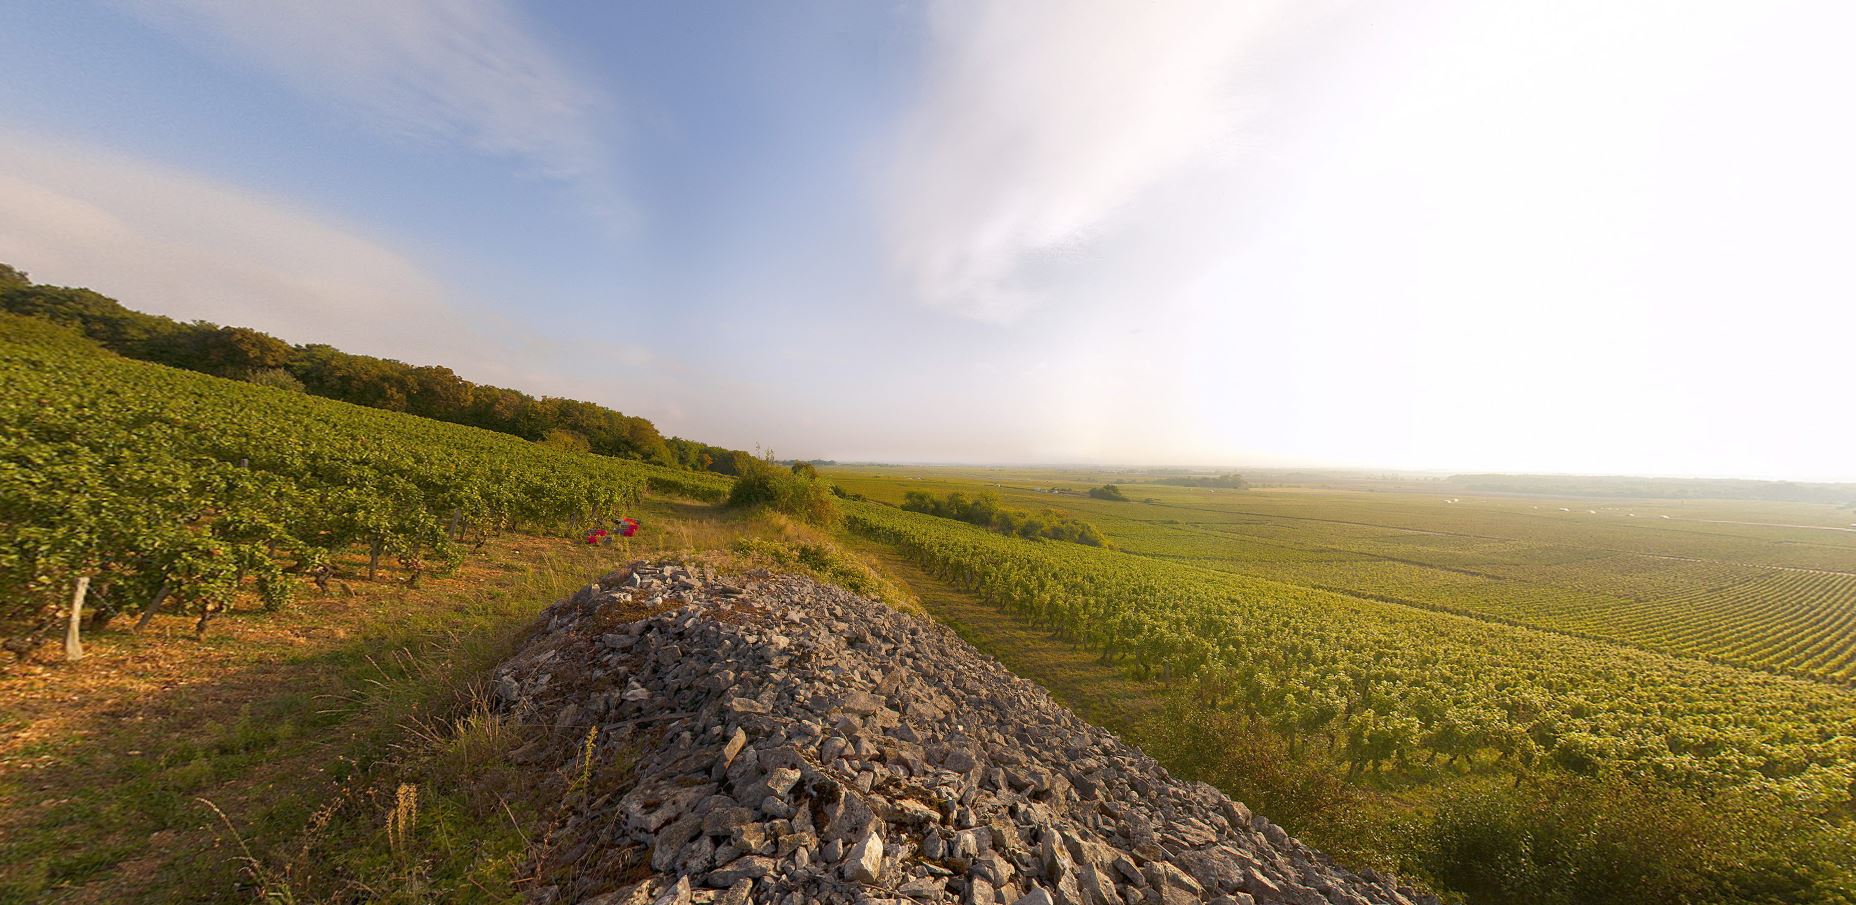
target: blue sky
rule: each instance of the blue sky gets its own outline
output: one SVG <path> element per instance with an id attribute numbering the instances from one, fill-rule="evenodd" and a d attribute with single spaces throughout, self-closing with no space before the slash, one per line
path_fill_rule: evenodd
<path id="1" fill-rule="evenodd" d="M 467 377 L 607 403 L 655 419 L 668 432 L 786 455 L 899 460 L 1369 466 L 1856 479 L 1846 401 L 1856 282 L 1847 264 L 1856 198 L 1849 94 L 1856 68 L 1835 39 L 1856 22 L 1843 4 L 1367 3 L 732 3 L 280 2 L 15 3 L 0 34 L 0 256 L 47 282 L 89 285 L 145 310 L 259 326 L 289 338 L 452 367 Z"/>

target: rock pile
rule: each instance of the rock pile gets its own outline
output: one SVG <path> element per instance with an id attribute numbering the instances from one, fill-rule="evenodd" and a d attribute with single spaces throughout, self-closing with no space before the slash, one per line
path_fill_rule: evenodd
<path id="1" fill-rule="evenodd" d="M 1431 900 L 1380 875 L 1349 873 L 1207 785 L 1173 780 L 1156 762 L 1075 715 L 938 625 L 805 578 L 758 573 L 721 580 L 700 567 L 638 563 L 552 606 L 492 683 L 497 706 L 535 733 L 516 758 L 568 779 L 537 872 L 546 884 L 529 895 L 535 904 L 647 905 L 892 902 L 1027 905 L 1182 905 L 1186 903 L 1410 903 Z"/>

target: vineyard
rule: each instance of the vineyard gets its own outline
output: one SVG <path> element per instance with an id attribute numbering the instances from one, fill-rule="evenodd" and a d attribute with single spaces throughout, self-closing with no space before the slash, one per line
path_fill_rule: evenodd
<path id="1" fill-rule="evenodd" d="M 1745 794 L 1789 825 L 1827 833 L 1847 851 L 1856 748 L 1856 534 L 1812 525 L 1834 517 L 1811 507 L 1769 508 L 1771 523 L 1749 523 L 1745 509 L 1657 504 L 1580 509 L 1528 500 L 1448 501 L 1426 496 L 1121 483 L 1121 501 L 1088 496 L 1101 479 L 1051 483 L 1049 477 L 827 473 L 841 499 L 811 484 L 852 531 L 889 547 L 933 576 L 1073 646 L 1094 669 L 1164 686 L 1167 700 L 1282 738 L 1290 757 L 1419 814 L 1457 780 L 1533 788 L 1547 775 L 1597 783 L 1632 780 L 1707 802 Z M 417 588 L 423 579 L 448 573 L 501 532 L 571 537 L 632 512 L 647 493 L 720 503 L 730 497 L 730 478 L 568 450 L 503 434 L 120 358 L 63 329 L 0 314 L 0 626 L 13 649 L 24 653 L 80 611 L 90 619 L 180 617 L 201 637 L 238 601 L 280 609 L 303 590 L 361 576 Z M 924 515 L 884 503 L 960 500 L 1096 527 L 1114 547 L 1052 541 L 1050 533 L 999 530 L 1011 520 Z M 1363 851 L 1387 826 L 1365 824 L 1329 837 Z M 744 541 L 733 548 L 753 555 L 785 548 Z M 807 565 L 807 547 L 775 562 Z"/>
<path id="2" fill-rule="evenodd" d="M 849 514 L 853 530 L 897 547 L 924 567 L 1137 673 L 1191 689 L 1201 700 L 1258 717 L 1288 735 L 1335 750 L 1358 774 L 1396 763 L 1480 757 L 1518 772 L 1549 763 L 1579 774 L 1608 768 L 1690 788 L 1753 787 L 1777 792 L 1795 801 L 1845 805 L 1856 773 L 1856 693 L 1820 683 L 1752 672 L 1560 634 L 1548 633 L 1112 551 L 1020 540 L 873 504 L 852 504 Z"/>
<path id="3" fill-rule="evenodd" d="M 1605 617 L 1619 637 L 1640 636 L 1675 650 L 1716 657 L 1729 662 L 1771 664 L 1809 674 L 1820 674 L 1848 680 L 1856 675 L 1856 576 L 1802 571 L 1768 572 L 1736 585 L 1649 602 L 1611 612 Z"/>
<path id="4" fill-rule="evenodd" d="M 416 585 L 422 575 L 452 567 L 467 550 L 499 531 L 561 532 L 614 520 L 649 489 L 714 500 L 726 492 L 725 479 L 550 448 L 494 433 L 121 359 L 34 323 L 10 317 L 0 345 L 0 508 L 0 622 L 18 650 L 49 630 L 52 616 L 83 584 L 93 625 L 117 614 L 185 613 L 200 633 L 241 594 L 253 594 L 267 607 L 281 607 L 305 583 L 324 585 L 350 560 L 370 576 L 386 573 Z"/>
<path id="5" fill-rule="evenodd" d="M 1605 504 L 1603 510 L 1529 500 L 1480 500 L 1456 503 L 1414 494 L 1219 492 L 1171 487 L 1142 487 L 1137 506 L 1098 503 L 1081 496 L 1062 496 L 1061 507 L 1099 526 L 1117 548 L 1147 557 L 1494 622 L 1544 629 L 1669 654 L 1851 686 L 1856 683 L 1856 533 L 1833 527 L 1848 522 L 1831 507 L 1775 504 Z M 887 502 L 918 488 L 973 491 L 993 487 L 966 475 L 833 475 L 846 487 Z M 1000 489 L 1008 502 L 1050 499 L 1008 484 Z M 1825 528 L 1734 522 L 1751 518 L 1824 522 Z"/>

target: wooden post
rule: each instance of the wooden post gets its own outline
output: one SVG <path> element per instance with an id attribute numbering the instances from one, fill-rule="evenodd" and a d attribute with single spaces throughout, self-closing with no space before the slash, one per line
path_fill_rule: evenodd
<path id="1" fill-rule="evenodd" d="M 82 611 L 90 581 L 90 576 L 82 576 L 77 579 L 65 641 L 65 658 L 69 663 L 81 660 L 84 656 L 80 639 Z"/>
<path id="2" fill-rule="evenodd" d="M 138 632 L 145 628 L 152 620 L 164 602 L 169 593 L 170 585 L 169 581 L 164 581 L 133 629 Z"/>

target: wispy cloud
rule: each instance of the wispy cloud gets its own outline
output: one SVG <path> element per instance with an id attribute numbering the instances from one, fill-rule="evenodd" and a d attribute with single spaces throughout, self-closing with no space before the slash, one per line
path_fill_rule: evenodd
<path id="1" fill-rule="evenodd" d="M 539 176 L 566 181 L 598 182 L 604 178 L 606 156 L 593 121 L 607 101 L 575 77 L 550 54 L 518 12 L 499 0 L 286 0 L 258 3 L 243 0 L 129 0 L 130 8 L 154 24 L 283 79 L 295 89 L 398 137 L 461 144 L 478 152 L 515 159 Z"/>
<path id="2" fill-rule="evenodd" d="M 1061 259 L 1094 253 L 1093 243 L 1141 196 L 1192 166 L 1229 152 L 1241 111 L 1234 89 L 1246 46 L 1263 37 L 1276 10 L 1274 5 L 1230 2 L 1076 3 L 1055 1 L 937 6 L 931 21 L 931 52 L 923 95 L 904 128 L 887 182 L 892 262 L 921 301 L 980 319 L 1009 321 L 1038 303 L 1037 282 Z"/>
<path id="3" fill-rule="evenodd" d="M 327 341 L 351 350 L 417 360 L 449 362 L 487 352 L 488 344 L 463 329 L 439 282 L 390 248 L 351 229 L 262 196 L 132 158 L 17 134 L 0 136 L 0 259 L 25 269 L 39 282 L 90 286 L 142 310 L 258 327 L 295 341 Z"/>
<path id="4" fill-rule="evenodd" d="M 321 342 L 352 352 L 454 368 L 466 378 L 547 394 L 596 399 L 631 410 L 679 389 L 653 372 L 686 373 L 675 356 L 603 336 L 540 336 L 515 312 L 493 310 L 457 291 L 381 237 L 277 198 L 137 158 L 31 134 L 0 132 L 0 261 L 26 270 L 37 283 L 91 287 L 140 311 L 259 328 L 292 342 Z M 601 361 L 599 377 L 591 381 L 575 362 Z M 655 414 L 648 404 L 636 414 Z"/>

